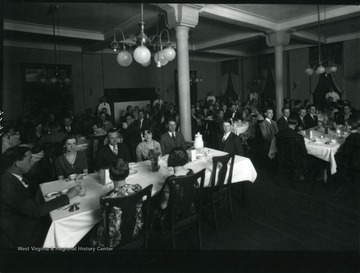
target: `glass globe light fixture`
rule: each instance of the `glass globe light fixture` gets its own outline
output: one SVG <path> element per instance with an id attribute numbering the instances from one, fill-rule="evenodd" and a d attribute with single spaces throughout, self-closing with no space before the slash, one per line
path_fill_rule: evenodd
<path id="1" fill-rule="evenodd" d="M 336 72 L 337 71 L 337 67 L 334 65 L 333 64 L 330 68 L 331 73 L 332 72 Z"/>
<path id="2" fill-rule="evenodd" d="M 306 74 L 310 76 L 313 75 L 314 71 L 311 67 L 307 67 L 305 70 Z"/>
<path id="3" fill-rule="evenodd" d="M 164 58 L 168 61 L 172 61 L 176 56 L 176 52 L 173 47 L 169 46 L 167 47 L 162 51 L 163 53 Z"/>
<path id="4" fill-rule="evenodd" d="M 143 64 L 147 63 L 150 59 L 151 57 L 151 53 L 147 47 L 143 45 L 139 45 L 135 50 L 133 56 L 134 54 L 134 57 L 135 61 L 139 63 L 139 64 Z"/>
<path id="5" fill-rule="evenodd" d="M 325 72 L 325 68 L 321 65 L 323 64 L 320 64 L 316 71 L 318 74 L 321 74 Z"/>
<path id="6" fill-rule="evenodd" d="M 126 50 L 123 50 L 117 54 L 117 58 L 116 58 L 119 65 L 125 67 L 129 66 L 132 63 L 133 59 L 131 54 Z"/>
<path id="7" fill-rule="evenodd" d="M 162 52 L 163 51 L 159 51 L 155 53 L 154 58 L 154 60 L 157 64 L 158 62 L 159 60 L 161 65 L 161 66 L 165 66 L 168 62 L 165 58 Z"/>

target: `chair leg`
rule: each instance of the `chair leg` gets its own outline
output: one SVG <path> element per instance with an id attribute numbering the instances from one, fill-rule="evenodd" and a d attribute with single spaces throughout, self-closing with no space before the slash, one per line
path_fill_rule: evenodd
<path id="1" fill-rule="evenodd" d="M 228 191 L 229 198 L 229 202 L 228 200 L 229 203 L 230 215 L 232 223 L 234 221 L 233 216 L 232 202 L 231 191 Z"/>
<path id="2" fill-rule="evenodd" d="M 212 207 L 214 220 L 217 233 L 218 232 L 219 232 L 217 220 L 216 214 L 215 201 L 213 196 L 212 198 L 212 202 L 211 200 L 212 204 Z"/>
<path id="3" fill-rule="evenodd" d="M 198 235 L 199 245 L 199 249 L 202 250 L 202 240 L 201 225 L 201 219 L 199 216 L 198 225 Z"/>
<path id="4" fill-rule="evenodd" d="M 174 251 L 176 249 L 175 238 L 175 233 L 173 229 L 172 228 L 171 233 L 172 247 Z"/>

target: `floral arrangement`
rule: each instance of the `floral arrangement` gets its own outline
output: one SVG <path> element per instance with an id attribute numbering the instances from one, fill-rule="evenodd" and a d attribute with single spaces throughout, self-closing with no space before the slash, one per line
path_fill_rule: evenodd
<path id="1" fill-rule="evenodd" d="M 148 159 L 152 160 L 151 161 L 152 170 L 154 171 L 154 172 L 159 170 L 160 168 L 159 161 L 160 153 L 158 152 L 154 149 L 150 149 L 148 155 Z"/>

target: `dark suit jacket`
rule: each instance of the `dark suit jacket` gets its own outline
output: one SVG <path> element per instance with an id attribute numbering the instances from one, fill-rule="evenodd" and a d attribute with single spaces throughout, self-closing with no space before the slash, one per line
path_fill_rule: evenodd
<path id="1" fill-rule="evenodd" d="M 97 171 L 100 169 L 105 169 L 109 168 L 114 159 L 119 158 L 123 158 L 126 162 L 131 162 L 131 155 L 126 145 L 122 143 L 118 143 L 118 154 L 116 155 L 114 154 L 109 146 L 110 145 L 105 145 L 99 149 L 97 153 L 96 158 L 95 170 Z"/>
<path id="2" fill-rule="evenodd" d="M 234 116 L 233 119 L 236 120 L 240 120 L 244 119 L 242 117 L 242 113 L 238 111 L 236 111 Z M 229 110 L 225 113 L 224 118 L 225 116 L 225 120 L 228 119 L 232 118 L 233 112 Z"/>
<path id="3" fill-rule="evenodd" d="M 160 140 L 161 150 L 163 155 L 168 154 L 170 153 L 171 149 L 175 148 L 176 147 L 180 147 L 186 150 L 186 144 L 183 136 L 181 132 L 176 131 L 175 133 L 176 139 L 175 141 L 170 137 L 169 132 L 165 132 L 165 133 L 161 135 Z"/>
<path id="4" fill-rule="evenodd" d="M 284 117 L 283 115 L 282 117 L 277 120 L 277 122 L 278 130 L 280 131 L 284 130 L 288 128 L 288 122 Z"/>
<path id="5" fill-rule="evenodd" d="M 69 204 L 69 199 L 65 194 L 59 197 L 44 203 L 40 204 L 36 202 L 34 197 L 28 189 L 24 187 L 18 179 L 14 175 L 9 172 L 5 172 L 1 180 L 1 220 L 2 236 L 6 238 L 7 243 L 9 247 L 24 246 L 40 246 L 36 245 L 38 233 L 41 225 L 41 219 L 51 211 L 65 205 Z"/>
<path id="6" fill-rule="evenodd" d="M 260 123 L 259 126 L 261 130 L 262 135 L 264 140 L 268 142 L 271 142 L 271 140 L 278 131 L 277 123 L 275 121 L 271 120 L 271 125 L 266 119 Z"/>
<path id="7" fill-rule="evenodd" d="M 297 117 L 297 122 L 298 122 L 297 126 L 300 127 L 300 125 L 303 129 L 304 131 L 307 127 L 308 129 L 307 124 L 305 118 L 305 116 L 303 120 L 302 121 L 299 115 Z"/>
<path id="8" fill-rule="evenodd" d="M 223 143 L 222 138 L 224 136 L 221 136 L 220 143 L 220 150 L 229 153 L 233 153 L 240 156 L 244 156 L 242 145 L 239 136 L 236 135 L 232 133 L 230 133 L 227 139 Z"/>
<path id="9" fill-rule="evenodd" d="M 310 114 L 311 113 L 307 113 L 304 118 L 306 124 L 306 128 L 303 129 L 305 129 L 312 128 L 318 126 L 318 118 L 315 114 L 312 118 Z"/>
<path id="10" fill-rule="evenodd" d="M 139 131 L 145 130 L 150 128 L 152 124 L 152 121 L 150 119 L 146 118 L 144 118 L 142 123 L 140 127 L 140 123 L 141 123 L 139 118 L 136 122 L 136 126 L 141 130 Z"/>
<path id="11" fill-rule="evenodd" d="M 336 113 L 335 116 L 335 122 L 339 124 L 345 125 L 345 121 L 347 121 L 353 117 L 353 116 L 352 112 L 347 120 L 345 120 L 345 116 L 344 113 Z"/>

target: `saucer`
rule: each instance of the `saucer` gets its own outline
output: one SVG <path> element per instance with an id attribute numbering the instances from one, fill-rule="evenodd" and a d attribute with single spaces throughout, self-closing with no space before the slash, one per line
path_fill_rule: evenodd
<path id="1" fill-rule="evenodd" d="M 61 192 L 51 192 L 47 194 L 44 196 L 47 198 L 57 197 L 61 195 Z"/>

